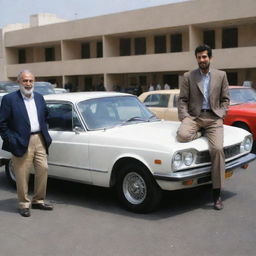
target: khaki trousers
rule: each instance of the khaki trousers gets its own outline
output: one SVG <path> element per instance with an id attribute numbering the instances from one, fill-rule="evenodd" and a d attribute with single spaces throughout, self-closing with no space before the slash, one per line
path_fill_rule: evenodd
<path id="1" fill-rule="evenodd" d="M 222 187 L 222 183 L 224 179 L 225 169 L 225 158 L 223 148 L 223 120 L 221 119 L 212 112 L 201 112 L 200 116 L 193 120 L 187 116 L 182 122 L 177 132 L 177 139 L 181 142 L 188 142 L 192 140 L 197 138 L 197 133 L 202 127 L 205 131 L 205 133 L 208 140 L 211 159 L 212 165 L 211 172 L 213 185 L 213 189 L 219 189 Z"/>
<path id="2" fill-rule="evenodd" d="M 48 174 L 48 169 L 47 156 L 42 136 L 41 134 L 35 134 L 31 135 L 29 143 L 27 152 L 21 157 L 12 156 L 13 165 L 16 179 L 17 192 L 18 196 L 19 206 L 21 208 L 29 208 L 30 206 L 31 202 L 28 196 L 28 190 L 29 176 L 32 165 L 33 164 L 35 170 L 34 191 L 34 195 L 32 201 L 32 203 L 43 203 L 46 195 L 47 180 Z"/>

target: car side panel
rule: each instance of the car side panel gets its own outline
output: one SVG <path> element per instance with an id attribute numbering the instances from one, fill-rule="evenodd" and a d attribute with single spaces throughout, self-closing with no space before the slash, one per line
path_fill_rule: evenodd
<path id="1" fill-rule="evenodd" d="M 256 114 L 255 117 L 250 115 L 246 115 L 246 113 L 242 115 L 241 114 L 241 113 L 230 109 L 228 112 L 228 113 L 224 120 L 224 124 L 229 125 L 233 125 L 237 122 L 245 123 L 249 128 L 251 132 L 253 135 L 253 139 L 256 140 L 256 124 L 255 119 L 256 121 Z"/>

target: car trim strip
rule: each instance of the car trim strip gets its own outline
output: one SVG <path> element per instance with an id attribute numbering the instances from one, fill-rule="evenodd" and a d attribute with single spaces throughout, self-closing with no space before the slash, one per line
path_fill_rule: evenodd
<path id="1" fill-rule="evenodd" d="M 207 166 L 207 167 L 196 168 L 192 170 L 188 171 L 181 172 L 168 174 L 158 173 L 153 173 L 153 175 L 156 180 L 177 181 L 183 181 L 191 179 L 205 177 L 205 176 L 209 176 L 211 172 L 211 166 Z M 256 154 L 250 153 L 248 154 L 243 156 L 239 158 L 233 160 L 227 163 L 225 167 L 227 173 L 231 168 L 232 169 L 239 167 L 252 161 L 256 159 Z"/>
<path id="2" fill-rule="evenodd" d="M 71 168 L 83 170 L 87 171 L 96 172 L 104 173 L 108 173 L 108 171 L 101 170 L 97 169 L 92 169 L 79 167 L 70 165 L 64 165 L 60 164 L 48 163 L 48 165 L 62 167 L 67 168 Z"/>

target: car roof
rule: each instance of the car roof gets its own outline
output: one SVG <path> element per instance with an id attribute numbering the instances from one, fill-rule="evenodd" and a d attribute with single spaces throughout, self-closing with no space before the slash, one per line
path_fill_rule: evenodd
<path id="1" fill-rule="evenodd" d="M 253 89 L 251 87 L 239 86 L 235 85 L 231 85 L 230 84 L 229 89 Z"/>
<path id="2" fill-rule="evenodd" d="M 95 92 L 75 92 L 59 94 L 54 94 L 44 95 L 45 100 L 51 100 L 56 101 L 61 100 L 73 102 L 79 102 L 85 100 L 98 98 L 122 96 L 129 96 L 134 97 L 136 96 L 129 94 L 125 93 L 113 92 L 109 92 L 97 91 Z"/>
<path id="3" fill-rule="evenodd" d="M 168 94 L 172 93 L 177 94 L 181 91 L 178 89 L 170 89 L 166 90 L 160 90 L 148 91 L 141 94 Z"/>

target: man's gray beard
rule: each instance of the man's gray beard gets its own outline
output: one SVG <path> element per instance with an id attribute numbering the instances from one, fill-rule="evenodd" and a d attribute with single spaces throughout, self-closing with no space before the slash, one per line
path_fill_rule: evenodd
<path id="1" fill-rule="evenodd" d="M 33 87 L 29 90 L 27 90 L 23 87 L 25 86 L 20 85 L 20 90 L 22 94 L 26 96 L 30 96 L 33 92 L 34 91 L 34 87 Z"/>

